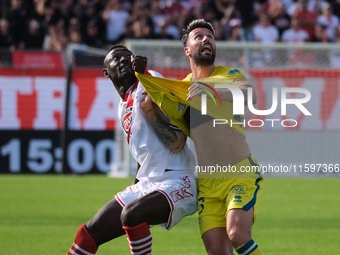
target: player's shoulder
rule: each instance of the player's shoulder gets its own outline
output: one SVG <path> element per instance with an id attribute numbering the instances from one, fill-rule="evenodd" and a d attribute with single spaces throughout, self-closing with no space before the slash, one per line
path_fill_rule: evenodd
<path id="1" fill-rule="evenodd" d="M 217 65 L 213 74 L 216 75 L 231 76 L 236 75 L 243 74 L 241 70 L 237 68 L 233 67 L 218 66 Z"/>
<path id="2" fill-rule="evenodd" d="M 190 80 L 192 73 L 190 73 L 182 80 L 185 81 L 190 81 Z"/>
<path id="3" fill-rule="evenodd" d="M 217 66 L 214 71 L 213 76 L 216 78 L 224 78 L 231 79 L 233 83 L 233 84 L 238 86 L 248 84 L 248 81 L 245 75 L 240 69 L 233 67 Z"/>

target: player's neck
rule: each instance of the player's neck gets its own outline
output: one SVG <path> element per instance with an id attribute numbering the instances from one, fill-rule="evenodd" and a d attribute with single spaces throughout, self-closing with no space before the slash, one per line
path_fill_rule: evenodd
<path id="1" fill-rule="evenodd" d="M 121 98 L 123 99 L 127 96 L 126 95 L 132 88 L 135 84 L 135 82 L 129 84 L 132 84 L 130 85 L 126 85 L 125 83 L 119 84 L 114 84 Z"/>
<path id="2" fill-rule="evenodd" d="M 212 65 L 206 66 L 201 66 L 193 65 L 191 66 L 192 72 L 192 79 L 199 79 L 209 77 L 213 72 L 215 68 L 215 66 L 213 63 Z"/>

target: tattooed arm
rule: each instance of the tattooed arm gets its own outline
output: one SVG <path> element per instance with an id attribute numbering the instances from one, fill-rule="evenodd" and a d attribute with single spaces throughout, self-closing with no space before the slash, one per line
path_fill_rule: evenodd
<path id="1" fill-rule="evenodd" d="M 153 104 L 150 96 L 149 96 L 146 91 L 142 92 L 146 95 L 145 99 L 141 101 L 140 106 L 141 109 L 144 113 L 153 127 L 157 135 L 163 142 L 172 152 L 176 153 L 180 152 L 183 148 L 186 142 L 186 135 L 180 131 L 176 131 L 170 127 L 168 123 L 161 117 L 156 109 L 157 105 Z"/>

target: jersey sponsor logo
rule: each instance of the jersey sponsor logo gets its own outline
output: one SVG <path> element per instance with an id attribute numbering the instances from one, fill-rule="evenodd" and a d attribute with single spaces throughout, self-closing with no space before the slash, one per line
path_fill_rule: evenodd
<path id="1" fill-rule="evenodd" d="M 247 80 L 241 80 L 243 81 L 238 81 L 234 82 L 234 85 L 238 86 L 245 85 L 249 85 L 249 84 Z"/>
<path id="2" fill-rule="evenodd" d="M 238 195 L 236 195 L 235 197 L 234 195 L 234 199 L 233 202 L 242 202 L 242 196 Z"/>
<path id="3" fill-rule="evenodd" d="M 132 107 L 129 107 L 125 109 L 124 114 L 122 121 L 124 131 L 127 133 L 130 128 L 132 116 Z"/>
<path id="4" fill-rule="evenodd" d="M 248 80 L 247 79 L 244 75 L 239 75 L 237 76 L 233 79 L 234 84 L 235 83 L 238 82 L 239 83 L 243 81 L 243 82 Z"/>
<path id="5" fill-rule="evenodd" d="M 232 75 L 237 73 L 241 73 L 241 71 L 237 69 L 232 69 L 228 71 L 228 75 Z"/>
<path id="6" fill-rule="evenodd" d="M 188 107 L 186 105 L 179 102 L 178 105 L 177 111 L 180 112 L 186 109 Z"/>
<path id="7" fill-rule="evenodd" d="M 232 193 L 237 194 L 245 194 L 248 188 L 247 186 L 241 185 L 236 187 L 232 190 Z"/>

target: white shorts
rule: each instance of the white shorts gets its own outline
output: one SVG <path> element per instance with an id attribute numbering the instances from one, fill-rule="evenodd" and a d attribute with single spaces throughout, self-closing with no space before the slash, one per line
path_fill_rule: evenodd
<path id="1" fill-rule="evenodd" d="M 137 184 L 129 186 L 115 196 L 116 200 L 124 207 L 132 201 L 156 190 L 164 194 L 168 201 L 171 209 L 167 223 L 160 224 L 165 230 L 169 230 L 179 222 L 184 217 L 192 214 L 197 211 L 197 193 L 196 178 L 188 171 L 173 171 L 164 172 L 163 176 L 159 177 L 145 178 L 141 178 Z"/>

